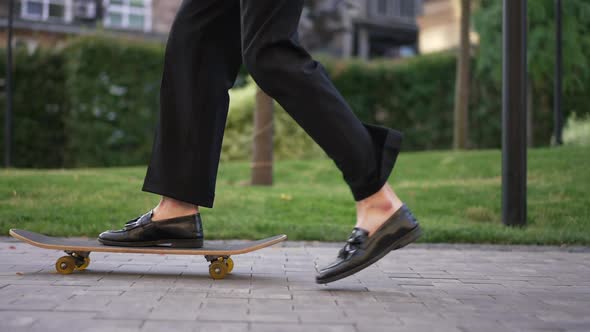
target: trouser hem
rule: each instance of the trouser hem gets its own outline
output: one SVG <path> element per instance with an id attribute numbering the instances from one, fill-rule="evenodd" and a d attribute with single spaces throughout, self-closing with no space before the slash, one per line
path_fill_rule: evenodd
<path id="1" fill-rule="evenodd" d="M 355 201 L 360 201 L 378 192 L 386 183 L 395 165 L 401 146 L 403 139 L 403 135 L 401 132 L 388 128 L 380 126 L 363 123 L 369 132 L 373 142 L 373 147 L 375 152 L 377 169 L 373 176 L 369 180 L 360 185 L 349 184 L 354 197 Z"/>
<path id="2" fill-rule="evenodd" d="M 142 191 L 160 195 L 171 198 L 188 203 L 196 205 L 200 207 L 212 208 L 214 201 L 214 196 L 204 197 L 200 197 L 196 195 L 192 194 L 184 193 L 178 193 L 177 191 L 164 189 L 160 186 L 146 181 L 143 185 Z"/>

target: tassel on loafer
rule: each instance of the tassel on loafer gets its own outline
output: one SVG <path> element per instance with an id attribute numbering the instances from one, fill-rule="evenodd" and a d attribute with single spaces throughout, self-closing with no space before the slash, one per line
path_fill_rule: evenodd
<path id="1" fill-rule="evenodd" d="M 361 228 L 355 227 L 349 237 L 345 246 L 340 250 L 336 261 L 321 269 L 316 277 L 316 282 L 320 284 L 329 283 L 349 276 L 364 269 L 377 261 L 393 250 L 401 248 L 417 240 L 421 235 L 421 230 L 419 224 L 405 204 L 387 220 L 370 237 L 367 231 Z"/>

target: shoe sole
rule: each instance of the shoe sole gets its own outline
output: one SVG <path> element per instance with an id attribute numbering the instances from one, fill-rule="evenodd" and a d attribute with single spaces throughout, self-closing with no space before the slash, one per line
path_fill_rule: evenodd
<path id="1" fill-rule="evenodd" d="M 185 240 L 179 239 L 166 239 L 153 241 L 133 242 L 111 241 L 110 240 L 98 239 L 99 242 L 105 245 L 123 247 L 140 247 L 159 246 L 164 247 L 187 248 L 203 248 L 203 239 L 189 239 Z"/>
<path id="2" fill-rule="evenodd" d="M 366 262 L 347 271 L 343 273 L 329 278 L 323 279 L 316 279 L 316 283 L 320 284 L 324 284 L 336 281 L 347 277 L 360 271 L 373 264 L 382 258 L 390 252 L 395 250 L 400 249 L 410 244 L 418 239 L 422 235 L 422 231 L 419 225 L 411 230 L 406 234 L 396 241 L 391 244 L 386 250 L 384 250 L 378 255 L 374 257 Z"/>

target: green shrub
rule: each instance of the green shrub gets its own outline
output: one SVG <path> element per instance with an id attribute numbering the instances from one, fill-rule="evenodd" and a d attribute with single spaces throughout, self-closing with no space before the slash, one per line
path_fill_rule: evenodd
<path id="1" fill-rule="evenodd" d="M 82 166 L 105 166 L 146 164 L 149 160 L 157 118 L 160 79 L 163 65 L 163 47 L 157 44 L 92 36 L 75 39 L 63 52 L 66 62 L 66 85 L 68 96 L 69 111 L 66 121 L 67 138 L 65 160 L 65 165 L 69 167 Z"/>
<path id="2" fill-rule="evenodd" d="M 16 52 L 15 129 L 14 165 L 21 167 L 62 167 L 130 165 L 146 164 L 149 159 L 158 115 L 160 82 L 163 64 L 163 45 L 95 36 L 75 38 L 61 51 Z M 456 60 L 454 54 L 446 52 L 426 55 L 400 61 L 380 60 L 369 63 L 357 60 L 321 59 L 327 72 L 359 118 L 363 121 L 399 129 L 405 133 L 404 150 L 445 149 L 451 147 Z M 474 70 L 469 113 L 469 137 L 473 148 L 498 148 L 501 144 L 501 86 L 492 70 Z M 249 159 L 251 152 L 255 86 L 242 69 L 235 88 L 230 91 L 230 107 L 222 150 L 222 160 Z M 323 152 L 277 103 L 275 104 L 274 149 L 276 159 L 290 159 L 322 156 Z M 552 117 L 546 106 L 551 104 L 552 94 L 551 83 L 546 81 L 533 83 L 533 104 L 534 134 L 537 145 L 549 145 L 552 129 Z M 581 74 L 577 84 L 564 88 L 564 107 L 566 115 L 574 111 L 583 115 L 590 111 L 586 106 L 586 96 L 590 94 L 590 80 Z M 4 57 L 0 51 L 0 70 L 4 70 Z M 473 67 L 478 68 L 481 64 L 479 58 L 473 60 Z M 0 111 L 4 109 L 4 99 L 0 98 Z"/>
<path id="3" fill-rule="evenodd" d="M 401 130 L 405 133 L 404 150 L 448 149 L 452 146 L 454 92 L 455 86 L 456 58 L 454 54 L 449 52 L 441 52 L 398 61 L 382 60 L 369 63 L 354 60 L 350 61 L 324 60 L 325 65 L 332 78 L 355 112 L 362 120 Z M 474 148 L 498 148 L 501 143 L 501 88 L 484 77 L 472 77 L 469 116 L 469 132 L 470 145 Z"/>
<path id="4" fill-rule="evenodd" d="M 532 137 L 534 146 L 545 146 L 550 145 L 553 127 L 553 106 L 555 54 L 555 17 L 553 0 L 537 0 L 529 2 L 527 13 L 528 29 L 527 41 L 530 99 L 531 106 L 529 110 L 533 124 L 529 133 Z M 590 2 L 586 0 L 563 1 L 563 94 L 562 107 L 566 117 L 575 112 L 579 115 L 590 113 L 586 100 L 590 92 Z M 474 69 L 474 74 L 480 85 L 474 85 L 475 90 L 482 98 L 478 100 L 477 110 L 485 109 L 490 110 L 501 109 L 502 96 L 500 87 L 502 82 L 502 1 L 492 0 L 481 0 L 473 14 L 473 25 L 480 38 Z"/>
<path id="5" fill-rule="evenodd" d="M 454 93 L 455 67 L 455 58 L 450 54 L 443 53 L 423 56 L 397 62 L 385 60 L 368 63 L 356 60 L 346 61 L 323 61 L 334 82 L 361 120 L 371 123 L 376 123 L 403 131 L 405 135 L 404 149 L 437 149 L 448 148 L 452 141 L 452 114 Z"/>
<path id="6" fill-rule="evenodd" d="M 52 51 L 40 50 L 30 54 L 23 47 L 14 51 L 14 76 L 12 160 L 12 165 L 16 167 L 32 167 L 36 168 L 59 167 L 63 164 L 65 142 L 64 119 L 67 113 L 64 82 L 65 77 L 63 57 L 58 53 Z M 0 95 L 0 155 L 3 156 L 4 142 L 4 128 L 6 97 L 4 90 Z M 5 51 L 0 48 L 0 78 L 6 78 Z"/>
<path id="7" fill-rule="evenodd" d="M 68 139 L 66 165 L 71 166 L 130 165 L 147 163 L 149 159 L 158 112 L 158 99 L 163 60 L 162 45 L 115 40 L 95 36 L 75 40 L 63 51 L 67 61 L 67 85 L 71 107 L 67 120 Z M 248 159 L 251 153 L 255 85 L 241 73 L 238 86 L 231 91 L 231 101 L 222 151 L 222 160 Z M 318 155 L 318 148 L 280 107 L 276 104 L 274 150 L 275 158 L 301 158 Z"/>
<path id="8" fill-rule="evenodd" d="M 250 78 L 243 87 L 235 88 L 230 91 L 230 107 L 222 147 L 222 160 L 242 160 L 251 158 L 253 130 L 253 117 L 255 105 L 256 86 Z M 295 122 L 276 101 L 274 105 L 273 152 L 275 159 L 301 159 L 322 156 L 323 152 L 319 147 Z"/>
<path id="9" fill-rule="evenodd" d="M 569 118 L 563 132 L 563 140 L 566 145 L 574 145 L 581 146 L 590 147 L 590 114 L 585 115 L 587 116 L 580 117 L 573 113 Z"/>

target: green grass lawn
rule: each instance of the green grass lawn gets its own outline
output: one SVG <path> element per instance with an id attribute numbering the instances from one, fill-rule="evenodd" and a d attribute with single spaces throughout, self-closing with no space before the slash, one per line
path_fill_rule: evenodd
<path id="1" fill-rule="evenodd" d="M 590 245 L 590 152 L 588 148 L 539 149 L 529 150 L 528 197 L 528 226 L 524 229 L 504 227 L 501 222 L 501 155 L 499 151 L 439 152 L 402 153 L 390 182 L 404 201 L 408 203 L 424 227 L 423 242 L 509 243 L 530 244 L 573 244 Z M 220 165 L 215 205 L 213 209 L 201 208 L 207 238 L 235 238 L 254 239 L 285 232 L 291 240 L 313 240 L 344 241 L 356 221 L 352 196 L 331 159 L 299 161 L 278 161 L 275 167 L 275 184 L 271 187 L 255 187 L 247 185 L 249 178 L 249 162 L 227 162 Z M 124 222 L 148 210 L 158 202 L 158 196 L 140 191 L 146 167 L 64 170 L 0 170 L 0 231 L 5 235 L 10 228 L 22 228 L 58 236 L 94 236 L 106 229 L 120 228 Z"/>

